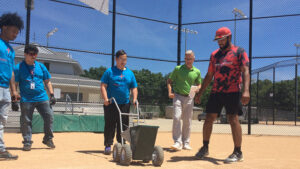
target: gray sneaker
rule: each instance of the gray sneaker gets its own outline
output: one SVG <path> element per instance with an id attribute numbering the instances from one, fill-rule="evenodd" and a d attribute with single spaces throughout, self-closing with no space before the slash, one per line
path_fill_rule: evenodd
<path id="1" fill-rule="evenodd" d="M 203 158 L 209 155 L 209 153 L 208 148 L 203 146 L 204 147 L 201 147 L 197 154 L 194 156 L 198 159 L 205 159 Z"/>
<path id="2" fill-rule="evenodd" d="M 54 149 L 55 147 L 55 146 L 52 139 L 50 139 L 46 141 L 42 141 L 42 143 L 48 146 L 49 148 Z"/>
<path id="3" fill-rule="evenodd" d="M 17 160 L 18 159 L 18 155 L 13 155 L 7 151 L 3 151 L 5 152 L 0 152 L 0 159 L 11 160 Z"/>
<path id="4" fill-rule="evenodd" d="M 225 160 L 224 162 L 226 163 L 239 162 L 243 161 L 243 154 L 242 153 L 234 152 L 226 159 Z"/>
<path id="5" fill-rule="evenodd" d="M 31 144 L 24 144 L 23 147 L 23 151 L 31 151 Z"/>

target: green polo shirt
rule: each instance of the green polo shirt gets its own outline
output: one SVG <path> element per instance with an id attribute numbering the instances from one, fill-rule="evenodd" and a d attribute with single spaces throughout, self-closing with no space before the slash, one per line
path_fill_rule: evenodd
<path id="1" fill-rule="evenodd" d="M 188 95 L 190 91 L 191 86 L 193 85 L 197 85 L 201 84 L 201 75 L 200 70 L 193 66 L 193 68 L 192 69 L 188 69 L 185 64 L 184 65 L 178 66 L 175 67 L 174 71 L 170 74 L 169 79 L 173 80 L 172 81 L 173 87 L 174 92 L 183 95 Z"/>

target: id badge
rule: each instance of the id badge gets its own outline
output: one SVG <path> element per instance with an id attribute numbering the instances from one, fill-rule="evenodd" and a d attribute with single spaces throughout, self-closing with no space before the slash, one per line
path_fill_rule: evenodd
<path id="1" fill-rule="evenodd" d="M 30 89 L 35 89 L 35 84 L 36 83 L 32 82 L 30 84 Z"/>

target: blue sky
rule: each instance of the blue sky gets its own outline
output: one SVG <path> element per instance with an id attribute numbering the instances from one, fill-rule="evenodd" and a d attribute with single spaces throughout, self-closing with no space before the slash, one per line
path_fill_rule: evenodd
<path id="1" fill-rule="evenodd" d="M 110 53 L 111 49 L 112 15 L 105 15 L 97 11 L 63 4 L 56 3 L 46 0 L 35 0 L 35 8 L 32 12 L 31 33 L 31 37 L 30 41 L 33 42 L 33 36 L 35 33 L 35 42 L 46 46 L 46 33 L 55 27 L 57 27 L 59 31 L 49 38 L 49 45 L 54 46 L 68 48 L 72 48 Z M 121 16 L 117 15 L 116 32 L 116 50 L 123 49 L 130 55 L 152 58 L 159 58 L 177 61 L 177 32 L 169 28 L 170 25 Z M 299 39 L 300 37 L 299 30 L 300 26 L 299 17 L 289 17 L 285 18 L 278 18 L 259 20 L 253 20 L 253 56 L 269 56 L 292 55 L 296 55 L 296 49 L 293 43 L 300 43 Z M 233 19 L 232 8 L 237 8 L 241 10 L 249 17 L 249 0 L 229 0 L 225 3 L 221 0 L 208 1 L 190 0 L 183 0 L 183 23 L 197 22 L 213 20 L 229 19 Z M 117 0 L 117 11 L 119 12 L 176 23 L 177 22 L 178 2 L 174 0 Z M 194 50 L 197 59 L 209 59 L 210 53 L 219 47 L 217 43 L 212 41 L 216 30 L 220 27 L 227 26 L 233 31 L 234 26 L 234 22 L 190 25 L 184 27 L 199 31 L 197 35 L 187 35 L 187 48 Z M 253 17 L 287 14 L 292 14 L 299 13 L 300 0 L 253 0 Z M 160 72 L 164 74 L 171 72 L 177 63 L 171 63 L 130 59 L 127 66 L 131 69 L 148 69 L 154 72 Z M 83 68 L 104 66 L 109 67 L 111 64 L 111 57 L 103 55 L 87 54 L 75 52 L 71 52 L 72 56 L 75 60 L 79 61 Z M 7 12 L 18 12 L 25 20 L 26 16 L 26 11 L 24 7 L 24 2 L 20 3 L 20 0 L 0 0 L 0 14 Z M 248 53 L 249 27 L 249 21 L 237 21 L 237 45 L 245 48 Z M 258 68 L 284 59 L 260 59 L 258 60 L 253 60 L 253 68 Z M 195 66 L 201 70 L 203 77 L 205 74 L 208 66 L 208 62 L 195 63 Z M 15 41 L 24 42 L 25 36 L 25 29 Z M 78 4 L 83 4 L 76 0 L 63 0 L 65 1 Z M 182 58 L 183 60 L 184 42 L 184 33 L 182 39 Z M 112 1 L 110 1 L 110 10 L 112 10 Z M 281 71 L 283 75 L 287 73 Z"/>

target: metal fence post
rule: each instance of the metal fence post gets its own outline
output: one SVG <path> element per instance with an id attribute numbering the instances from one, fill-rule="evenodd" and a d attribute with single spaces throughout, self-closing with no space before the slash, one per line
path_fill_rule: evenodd
<path id="1" fill-rule="evenodd" d="M 179 4 L 178 5 L 178 34 L 177 49 L 177 65 L 180 65 L 181 63 L 181 37 L 182 21 L 182 0 L 178 0 Z"/>
<path id="2" fill-rule="evenodd" d="M 80 82 L 78 78 L 77 92 L 77 102 L 79 102 L 79 98 L 80 94 L 79 95 L 80 89 Z"/>
<path id="3" fill-rule="evenodd" d="M 274 123 L 275 119 L 275 74 L 276 70 L 275 69 L 275 65 L 273 68 L 273 87 L 272 91 L 273 89 L 273 94 L 272 107 L 273 111 L 272 109 L 273 115 L 273 126 L 275 122 Z"/>
<path id="4" fill-rule="evenodd" d="M 257 76 L 257 85 L 256 83 L 257 87 L 256 91 L 257 89 L 256 94 L 256 105 L 257 109 L 256 114 L 257 114 L 257 118 L 259 118 L 260 113 L 261 114 L 259 106 L 259 74 L 260 74 L 258 71 Z"/>
<path id="5" fill-rule="evenodd" d="M 297 58 L 296 58 L 295 73 L 295 127 L 297 124 L 297 120 L 298 106 L 298 69 Z"/>
<path id="6" fill-rule="evenodd" d="M 250 16 L 249 19 L 249 62 L 250 78 L 250 85 L 249 90 L 250 90 L 249 92 L 251 93 L 251 83 L 252 77 L 251 79 L 252 73 L 252 20 L 253 4 L 253 0 L 250 0 L 249 15 Z M 248 135 L 251 135 L 251 94 L 250 95 L 250 103 L 248 105 Z"/>
<path id="7" fill-rule="evenodd" d="M 27 46 L 30 42 L 30 24 L 31 20 L 30 22 L 31 16 L 31 5 L 32 1 L 31 3 L 32 0 L 27 0 L 27 5 L 26 3 L 27 9 L 26 24 L 26 42 L 25 42 Z"/>
<path id="8" fill-rule="evenodd" d="M 114 62 L 115 48 L 115 36 L 116 20 L 116 0 L 113 0 L 113 10 L 112 25 L 112 53 L 111 64 L 112 68 L 114 66 Z"/>

